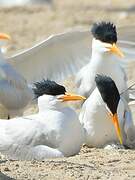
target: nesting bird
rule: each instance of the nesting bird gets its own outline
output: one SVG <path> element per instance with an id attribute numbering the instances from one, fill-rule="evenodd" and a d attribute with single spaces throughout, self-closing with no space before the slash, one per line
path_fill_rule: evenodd
<path id="1" fill-rule="evenodd" d="M 110 77 L 102 75 L 96 75 L 95 80 L 96 84 L 96 88 L 85 102 L 83 105 L 79 118 L 85 130 L 85 134 L 86 138 L 85 141 L 88 146 L 93 147 L 104 147 L 108 144 L 115 144 L 120 141 L 120 144 L 125 145 L 129 147 L 134 147 L 135 145 L 135 128 L 133 122 L 132 117 L 127 101 L 120 95 L 115 83 Z"/>
<path id="2" fill-rule="evenodd" d="M 78 119 L 78 117 L 74 110 L 69 107 L 66 103 L 68 101 L 72 101 L 86 99 L 82 96 L 67 93 L 65 87 L 60 85 L 53 81 L 47 80 L 43 80 L 43 81 L 36 83 L 34 88 L 35 96 L 38 100 L 38 104 L 39 112 L 36 114 L 24 117 L 16 118 L 12 119 L 9 121 L 5 120 L 0 122 L 0 152 L 7 155 L 12 159 L 29 160 L 35 159 L 38 160 L 43 160 L 47 158 L 53 158 L 58 157 L 69 156 L 74 155 L 78 153 L 84 140 L 84 131 Z"/>

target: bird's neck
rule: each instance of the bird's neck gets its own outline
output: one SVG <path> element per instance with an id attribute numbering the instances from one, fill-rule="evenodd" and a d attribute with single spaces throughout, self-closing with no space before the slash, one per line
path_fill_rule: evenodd
<path id="1" fill-rule="evenodd" d="M 92 55 L 90 63 L 94 66 L 99 67 L 103 66 L 106 67 L 107 65 L 107 67 L 111 66 L 112 68 L 112 64 L 113 66 L 116 62 L 117 61 L 113 60 L 113 54 L 112 56 L 109 52 L 103 53 L 101 53 L 96 51 L 92 51 Z"/>
<path id="2" fill-rule="evenodd" d="M 40 97 L 42 98 L 38 98 L 38 103 L 39 113 L 41 113 L 45 112 L 49 110 L 58 110 L 62 108 L 62 107 L 61 103 L 58 103 L 58 102 L 54 100 L 54 101 L 49 99 L 48 97 L 46 98 L 47 97 L 44 98 Z"/>
<path id="3" fill-rule="evenodd" d="M 56 109 L 56 107 L 49 104 L 39 103 L 38 101 L 38 105 L 39 113 L 41 113 L 45 112 L 49 110 Z"/>

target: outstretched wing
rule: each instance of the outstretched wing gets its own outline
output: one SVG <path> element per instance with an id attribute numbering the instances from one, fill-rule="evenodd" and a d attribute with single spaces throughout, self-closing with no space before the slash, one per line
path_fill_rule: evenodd
<path id="1" fill-rule="evenodd" d="M 89 31 L 70 31 L 72 32 L 67 32 L 60 34 L 54 35 L 50 37 L 42 42 L 29 49 L 14 56 L 9 58 L 8 60 L 26 79 L 30 83 L 41 80 L 41 79 L 46 78 L 52 79 L 58 81 L 62 81 L 70 75 L 76 74 L 80 69 L 90 61 L 91 53 L 91 44 L 92 36 Z M 135 43 L 129 41 L 135 41 L 135 37 L 134 33 L 135 28 L 134 26 L 130 29 L 129 25 L 128 27 L 118 28 L 120 42 L 118 42 L 121 47 L 125 53 L 125 60 L 129 59 L 133 59 L 135 54 Z"/>
<path id="2" fill-rule="evenodd" d="M 25 77 L 29 84 L 35 81 L 38 81 L 44 78 L 47 78 L 59 81 L 60 80 L 62 80 L 69 75 L 75 74 L 75 73 L 89 61 L 91 53 L 91 39 L 92 37 L 88 31 L 71 31 L 73 32 L 69 32 L 61 34 L 53 35 L 47 39 L 31 48 L 8 59 L 9 62 Z"/>
<path id="3" fill-rule="evenodd" d="M 119 39 L 118 43 L 119 45 L 122 49 L 125 55 L 124 61 L 125 60 L 129 63 L 130 61 L 135 60 L 135 26 L 124 26 L 126 27 L 122 27 L 118 29 L 118 35 Z"/>

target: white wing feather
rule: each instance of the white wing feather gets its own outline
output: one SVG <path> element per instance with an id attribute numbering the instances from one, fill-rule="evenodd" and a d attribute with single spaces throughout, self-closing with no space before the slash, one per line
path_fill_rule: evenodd
<path id="1" fill-rule="evenodd" d="M 60 157 L 64 156 L 61 152 L 50 144 L 48 140 L 48 133 L 44 124 L 32 119 L 24 118 L 19 118 L 17 119 L 13 119 L 10 121 L 4 120 L 6 121 L 1 120 L 0 123 L 0 130 L 1 134 L 0 139 L 0 152 L 7 155 L 11 158 L 13 159 L 28 160 L 36 159 L 38 160 L 42 160 L 46 158 L 53 157 Z"/>
<path id="2" fill-rule="evenodd" d="M 118 35 L 119 39 L 118 43 L 119 45 L 122 49 L 125 55 L 124 61 L 125 60 L 127 60 L 127 62 L 131 62 L 129 61 L 132 60 L 130 61 L 135 60 L 135 26 L 124 26 L 126 27 L 122 27 L 118 29 Z"/>
<path id="3" fill-rule="evenodd" d="M 69 75 L 75 74 L 80 68 L 88 62 L 90 58 L 91 36 L 89 32 L 90 31 L 73 31 L 75 32 L 70 32 L 51 36 L 46 40 L 25 51 L 10 58 L 8 60 L 26 79 L 29 83 L 31 83 L 35 81 L 38 81 L 44 78 L 49 78 L 55 80 L 62 80 Z"/>
<path id="4" fill-rule="evenodd" d="M 91 44 L 92 36 L 89 31 L 73 31 L 51 36 L 47 39 L 31 48 L 14 56 L 9 58 L 8 60 L 26 79 L 30 83 L 41 80 L 43 78 L 47 78 L 59 81 L 61 81 L 68 77 L 68 75 L 72 75 L 79 71 L 80 69 L 90 61 L 91 53 Z M 125 54 L 125 60 L 130 59 L 134 59 L 135 55 L 135 38 L 134 31 L 135 33 L 135 27 L 133 26 L 130 31 L 130 27 L 118 28 L 120 42 L 119 40 L 118 43 L 123 50 Z M 134 42 L 129 42 L 133 40 Z"/>
<path id="5" fill-rule="evenodd" d="M 11 119 L 10 121 L 6 120 L 0 120 L 0 152 L 7 155 L 13 159 L 21 159 L 26 160 L 37 159 L 39 160 L 51 157 L 55 157 L 70 156 L 78 153 L 84 140 L 84 132 L 76 114 L 71 108 L 65 108 L 61 111 L 53 110 L 47 110 L 45 113 L 43 112 L 25 117 Z"/>

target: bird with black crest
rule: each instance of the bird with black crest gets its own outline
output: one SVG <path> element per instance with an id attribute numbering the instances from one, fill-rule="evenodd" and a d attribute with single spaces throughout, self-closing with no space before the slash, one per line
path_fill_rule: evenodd
<path id="1" fill-rule="evenodd" d="M 127 89 L 127 79 L 125 70 L 123 68 L 118 60 L 116 56 L 123 58 L 125 56 L 124 55 L 121 50 L 120 50 L 116 44 L 117 42 L 117 32 L 116 27 L 113 23 L 109 22 L 99 22 L 92 25 L 91 32 L 93 36 L 92 43 L 92 53 L 91 58 L 88 64 L 81 69 L 76 76 L 76 82 L 78 89 L 78 93 L 87 97 L 89 97 L 89 96 L 95 88 L 96 84 L 94 79 L 96 74 L 104 74 L 110 76 L 115 82 L 120 93 Z M 129 96 L 127 90 L 123 95 L 127 100 L 128 101 L 129 100 Z"/>
<path id="2" fill-rule="evenodd" d="M 115 83 L 112 79 L 112 78 L 104 75 L 100 75 L 98 74 L 95 78 L 96 87 L 95 89 L 89 97 L 84 103 L 82 107 L 82 109 L 80 113 L 79 119 L 85 130 L 85 142 L 88 146 L 93 147 L 106 147 L 109 143 L 110 147 L 120 147 L 118 146 L 120 145 L 117 146 L 117 142 L 124 146 L 131 148 L 135 148 L 135 129 L 133 121 L 131 112 L 127 102 L 119 93 L 118 89 Z"/>
<path id="3" fill-rule="evenodd" d="M 43 80 L 43 81 L 35 83 L 33 90 L 35 93 L 35 98 L 38 98 L 38 103 L 39 113 L 31 115 L 12 119 L 10 121 L 6 120 L 0 120 L 0 152 L 7 155 L 10 159 L 29 160 L 43 160 L 47 158 L 51 158 L 69 156 L 75 155 L 79 152 L 82 145 L 84 141 L 84 130 L 80 123 L 76 112 L 67 105 L 66 102 L 71 101 L 81 100 L 85 99 L 85 97 L 73 94 L 67 92 L 64 86 L 60 85 L 53 81 L 47 80 Z"/>
<path id="4" fill-rule="evenodd" d="M 19 73 L 26 79 L 29 84 L 32 84 L 37 81 L 41 81 L 43 78 L 47 78 L 52 79 L 58 82 L 62 82 L 68 78 L 71 80 L 72 74 L 76 78 L 77 92 L 88 97 L 95 88 L 96 86 L 94 80 L 96 73 L 101 73 L 111 76 L 115 81 L 117 86 L 120 92 L 123 92 L 127 87 L 127 80 L 126 76 L 125 69 L 127 65 L 130 61 L 135 59 L 135 43 L 132 41 L 135 41 L 134 34 L 135 30 L 135 26 L 131 26 L 117 27 L 111 22 L 101 22 L 93 24 L 90 28 L 92 30 L 84 30 L 76 28 L 69 31 L 61 32 L 63 33 L 54 34 L 40 42 L 35 44 L 34 46 L 18 53 L 8 58 L 8 62 L 10 62 Z M 128 100 L 128 91 L 122 95 Z M 123 69 L 123 62 L 126 62 Z M 125 56 L 123 58 L 123 52 Z M 37 71 L 33 71 L 34 68 Z M 74 77 L 72 79 L 74 82 Z M 119 46 L 120 48 L 116 47 Z"/>

